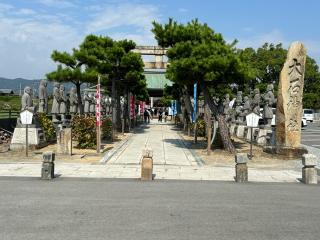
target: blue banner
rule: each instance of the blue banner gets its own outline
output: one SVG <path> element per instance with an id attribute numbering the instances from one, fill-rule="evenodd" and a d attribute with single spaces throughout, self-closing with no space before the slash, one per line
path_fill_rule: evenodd
<path id="1" fill-rule="evenodd" d="M 197 83 L 194 83 L 194 109 L 192 118 L 193 122 L 196 122 L 197 118 L 196 120 L 197 116 Z"/>
<path id="2" fill-rule="evenodd" d="M 175 100 L 171 100 L 171 106 L 172 114 L 173 116 L 177 115 L 177 101 Z"/>

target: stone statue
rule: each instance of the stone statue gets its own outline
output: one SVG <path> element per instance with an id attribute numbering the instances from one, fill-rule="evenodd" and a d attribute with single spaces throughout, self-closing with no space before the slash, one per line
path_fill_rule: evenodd
<path id="1" fill-rule="evenodd" d="M 33 101 L 32 102 L 32 97 L 31 95 L 32 91 L 31 87 L 27 86 L 24 89 L 24 93 L 21 99 L 21 111 L 25 110 L 29 110 L 33 112 L 34 112 Z"/>
<path id="2" fill-rule="evenodd" d="M 106 96 L 104 100 L 105 107 L 105 111 L 108 116 L 111 112 L 111 98 L 108 96 Z"/>
<path id="3" fill-rule="evenodd" d="M 252 112 L 257 113 L 255 114 L 260 115 L 260 91 L 257 87 L 255 90 L 254 88 L 254 94 L 251 104 Z"/>
<path id="4" fill-rule="evenodd" d="M 55 122 L 57 122 L 57 116 L 60 112 L 60 92 L 59 87 L 60 89 L 60 85 L 59 83 L 55 83 L 54 85 L 53 92 L 53 100 L 51 112 L 52 114 L 52 120 Z"/>
<path id="5" fill-rule="evenodd" d="M 87 116 L 90 112 L 90 96 L 89 98 L 88 92 L 85 91 L 84 94 L 83 98 L 84 104 L 84 114 Z"/>
<path id="6" fill-rule="evenodd" d="M 76 88 L 74 87 L 72 87 L 70 91 L 69 99 L 70 107 L 70 114 L 73 115 L 77 113 L 78 111 L 78 104 L 77 97 Z"/>
<path id="7" fill-rule="evenodd" d="M 275 102 L 274 92 L 273 94 L 274 87 L 273 84 L 269 84 L 267 87 L 267 91 L 263 96 L 263 101 L 264 105 L 263 112 L 263 117 L 265 126 L 270 127 L 271 127 L 271 124 L 273 116 L 272 106 Z"/>
<path id="8" fill-rule="evenodd" d="M 125 103 L 125 99 L 122 95 L 120 98 L 120 107 L 121 111 L 120 116 L 121 114 L 121 119 L 125 118 L 124 117 L 124 114 L 125 110 L 124 109 Z"/>
<path id="9" fill-rule="evenodd" d="M 47 82 L 46 80 L 42 80 L 40 81 L 39 90 L 39 109 L 38 111 L 43 113 L 47 113 L 48 111 L 48 104 L 47 87 Z"/>
<path id="10" fill-rule="evenodd" d="M 89 104 L 89 110 L 90 114 L 94 115 L 95 114 L 95 110 L 96 100 L 93 93 L 89 93 L 90 103 L 89 101 L 90 106 Z"/>
<path id="11" fill-rule="evenodd" d="M 226 94 L 222 104 L 223 106 L 223 115 L 225 116 L 226 120 L 229 118 L 230 109 L 230 105 L 229 94 Z"/>
<path id="12" fill-rule="evenodd" d="M 237 93 L 236 102 L 235 100 L 236 104 L 235 110 L 236 122 L 239 123 L 243 123 L 242 106 L 242 91 L 238 91 Z"/>
<path id="13" fill-rule="evenodd" d="M 66 108 L 67 99 L 65 93 L 65 89 L 64 85 L 61 84 L 60 87 L 59 91 L 60 93 L 60 101 L 59 112 L 61 116 L 61 121 L 65 121 L 65 116 L 67 112 L 67 106 Z"/>
<path id="14" fill-rule="evenodd" d="M 250 100 L 248 96 L 245 96 L 244 99 L 244 103 L 242 109 L 242 115 L 244 118 L 250 113 L 251 107 Z"/>

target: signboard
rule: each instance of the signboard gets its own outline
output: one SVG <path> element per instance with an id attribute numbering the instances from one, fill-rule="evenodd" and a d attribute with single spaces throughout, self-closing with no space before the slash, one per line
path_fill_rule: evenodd
<path id="1" fill-rule="evenodd" d="M 96 112 L 96 126 L 100 126 L 102 125 L 101 114 L 101 99 L 100 84 L 98 84 L 96 90 L 96 110 L 95 108 Z"/>
<path id="2" fill-rule="evenodd" d="M 253 113 L 248 114 L 246 117 L 246 122 L 248 127 L 258 127 L 259 120 L 260 116 L 252 112 Z"/>
<path id="3" fill-rule="evenodd" d="M 28 110 L 25 110 L 21 112 L 20 115 L 21 123 L 24 124 L 32 124 L 33 113 Z"/>
<path id="4" fill-rule="evenodd" d="M 229 102 L 229 107 L 232 108 L 233 108 L 233 106 L 235 102 L 236 98 L 233 98 L 235 99 L 231 99 L 233 100 Z"/>

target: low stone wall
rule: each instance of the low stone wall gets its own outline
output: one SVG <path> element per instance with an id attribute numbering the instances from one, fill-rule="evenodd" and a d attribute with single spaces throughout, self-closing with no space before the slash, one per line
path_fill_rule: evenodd
<path id="1" fill-rule="evenodd" d="M 253 128 L 252 131 L 252 135 L 253 143 L 257 145 L 264 146 L 270 146 L 274 144 L 275 138 L 275 130 L 273 129 L 257 128 Z M 246 141 L 249 142 L 251 141 L 251 129 L 246 126 L 242 125 L 231 124 L 230 128 L 230 135 Z"/>

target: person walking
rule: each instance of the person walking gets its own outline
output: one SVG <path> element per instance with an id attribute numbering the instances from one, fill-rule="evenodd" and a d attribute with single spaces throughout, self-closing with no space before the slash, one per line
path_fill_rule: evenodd
<path id="1" fill-rule="evenodd" d="M 148 122 L 148 118 L 149 114 L 147 109 L 145 109 L 144 112 L 144 123 L 146 124 Z M 149 119 L 149 121 L 150 121 L 150 120 Z"/>
<path id="2" fill-rule="evenodd" d="M 166 108 L 165 111 L 165 117 L 164 118 L 165 122 L 167 122 L 168 112 L 168 108 Z"/>
<path id="3" fill-rule="evenodd" d="M 148 110 L 147 108 L 147 122 L 150 123 L 151 114 L 151 110 Z"/>
<path id="4" fill-rule="evenodd" d="M 158 122 L 162 122 L 162 116 L 163 112 L 161 108 L 159 110 Z"/>

